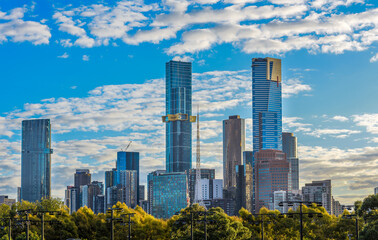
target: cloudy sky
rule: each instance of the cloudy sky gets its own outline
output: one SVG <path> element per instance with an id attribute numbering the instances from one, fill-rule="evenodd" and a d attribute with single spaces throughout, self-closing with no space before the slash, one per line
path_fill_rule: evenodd
<path id="1" fill-rule="evenodd" d="M 165 63 L 171 59 L 193 61 L 193 103 L 201 108 L 201 141 L 203 166 L 216 168 L 217 179 L 222 177 L 222 120 L 237 114 L 247 120 L 247 149 L 251 151 L 251 58 L 268 56 L 282 58 L 284 129 L 295 133 L 298 138 L 300 163 L 300 185 L 315 180 L 332 179 L 334 197 L 346 205 L 373 193 L 373 188 L 378 186 L 378 78 L 378 9 L 376 0 L 197 0 L 71 1 L 23 1 L 1 0 L 0 6 L 0 193 L 16 197 L 16 189 L 20 184 L 20 131 L 22 119 L 51 118 L 53 132 L 52 196 L 63 197 L 65 186 L 73 184 L 74 168 L 90 168 L 94 180 L 103 180 L 105 170 L 115 167 L 116 152 L 133 140 L 130 150 L 141 152 L 141 183 L 145 183 L 148 172 L 165 167 L 165 127 L 160 118 L 164 115 L 165 87 Z"/>

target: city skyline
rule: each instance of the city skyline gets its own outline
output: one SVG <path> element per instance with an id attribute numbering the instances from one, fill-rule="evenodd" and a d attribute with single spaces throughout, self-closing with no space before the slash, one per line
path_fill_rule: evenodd
<path id="1" fill-rule="evenodd" d="M 333 195 L 345 205 L 372 193 L 376 183 L 378 147 L 378 115 L 375 108 L 377 85 L 375 81 L 378 63 L 374 61 L 376 43 L 367 46 L 367 50 L 345 49 L 337 54 L 321 50 L 311 53 L 301 50 L 294 50 L 263 54 L 255 49 L 248 53 L 240 49 L 220 44 L 197 53 L 167 54 L 162 49 L 173 43 L 145 43 L 145 47 L 158 56 L 158 60 L 146 60 L 151 69 L 150 73 L 142 72 L 138 66 L 147 57 L 144 51 L 137 51 L 138 47 L 119 42 L 115 45 L 99 46 L 95 48 L 63 47 L 53 42 L 61 39 L 54 36 L 55 21 L 45 16 L 52 32 L 51 44 L 34 46 L 29 43 L 14 43 L 11 37 L 0 45 L 4 57 L 1 61 L 6 92 L 1 97 L 3 103 L 0 109 L 0 137 L 2 154 L 0 158 L 0 193 L 15 197 L 20 181 L 20 132 L 22 119 L 50 118 L 52 126 L 52 196 L 63 198 L 66 185 L 72 185 L 72 175 L 76 168 L 89 168 L 94 179 L 104 182 L 104 171 L 115 167 L 116 153 L 129 141 L 133 141 L 130 151 L 140 152 L 141 184 L 146 184 L 146 174 L 158 169 L 165 169 L 165 159 L 164 132 L 165 126 L 161 121 L 164 111 L 164 63 L 172 59 L 190 60 L 193 64 L 193 107 L 199 102 L 201 111 L 201 165 L 205 168 L 216 168 L 216 178 L 222 178 L 222 121 L 232 115 L 238 115 L 246 120 L 246 150 L 252 150 L 251 133 L 251 77 L 250 62 L 252 58 L 269 56 L 282 59 L 283 109 L 283 131 L 293 132 L 298 139 L 298 152 L 300 164 L 300 187 L 311 181 L 331 179 Z M 352 15 L 347 11 L 364 15 L 377 11 L 367 3 L 333 7 L 339 18 Z M 9 15 L 16 6 L 10 3 L 4 5 L 0 10 Z M 24 59 L 19 63 L 23 70 L 16 73 L 10 65 L 20 58 Z M 24 14 L 30 19 L 31 6 L 27 6 Z M 37 56 L 36 64 L 27 55 Z M 2 21 L 9 21 L 0 14 Z M 53 63 L 44 66 L 47 60 Z M 24 53 L 19 52 L 16 48 L 21 48 Z M 20 89 L 17 84 L 24 85 Z M 322 44 L 321 49 L 328 45 Z M 37 86 L 31 87 L 30 82 Z M 121 51 L 122 55 L 114 52 Z"/>

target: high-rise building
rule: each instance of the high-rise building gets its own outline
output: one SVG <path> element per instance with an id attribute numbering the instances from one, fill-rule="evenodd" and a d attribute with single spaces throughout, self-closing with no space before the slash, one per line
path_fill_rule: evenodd
<path id="1" fill-rule="evenodd" d="M 374 193 L 375 195 L 378 194 L 378 187 L 375 187 L 374 189 Z"/>
<path id="2" fill-rule="evenodd" d="M 9 196 L 4 195 L 0 195 L 0 205 L 5 204 L 9 206 L 11 206 L 16 203 L 16 199 L 11 199 L 7 197 Z"/>
<path id="3" fill-rule="evenodd" d="M 252 192 L 250 194 L 251 200 L 250 198 L 251 204 L 251 209 L 248 210 L 252 213 L 255 213 L 255 177 L 254 172 L 255 164 L 253 155 L 253 151 L 244 151 L 243 154 L 243 164 L 244 166 L 249 165 L 252 170 L 252 175 L 248 177 L 252 178 L 251 179 L 247 179 L 245 180 L 249 183 L 247 184 L 251 184 L 251 190 Z"/>
<path id="4" fill-rule="evenodd" d="M 139 178 L 140 174 L 139 165 L 139 152 L 131 152 L 119 151 L 121 152 L 117 152 L 117 167 L 116 165 L 117 171 L 117 184 L 120 184 L 120 175 L 121 171 L 128 170 L 133 170 L 137 171 L 137 185 L 138 187 L 139 185 Z M 137 186 L 137 197 L 138 195 L 139 197 L 139 190 Z"/>
<path id="5" fill-rule="evenodd" d="M 286 191 L 274 191 L 273 195 L 274 203 L 272 211 L 273 210 L 277 210 L 281 212 L 279 213 L 287 213 L 288 211 L 288 204 L 283 202 L 288 201 L 288 192 Z M 282 202 L 282 206 L 280 206 L 281 204 Z"/>
<path id="6" fill-rule="evenodd" d="M 212 188 L 213 190 L 212 195 L 209 196 L 213 199 L 222 199 L 223 197 L 223 179 L 213 179 L 211 180 L 213 184 Z"/>
<path id="7" fill-rule="evenodd" d="M 78 189 L 73 186 L 67 186 L 67 188 L 65 191 L 65 200 L 64 204 L 69 208 L 69 213 L 72 214 L 75 210 L 76 212 L 77 207 L 76 205 L 77 203 Z"/>
<path id="8" fill-rule="evenodd" d="M 108 188 L 111 187 L 116 186 L 117 182 L 117 172 L 116 168 L 114 168 L 110 171 L 105 171 L 105 207 L 108 208 L 108 202 L 107 204 L 108 196 Z M 114 204 L 110 204 L 111 206 Z"/>
<path id="9" fill-rule="evenodd" d="M 331 180 L 325 180 L 321 181 L 312 181 L 312 183 L 306 183 L 304 187 L 302 187 L 303 200 L 307 202 L 310 202 L 321 203 L 328 213 L 331 214 L 333 213 L 332 204 L 332 191 Z"/>
<path id="10" fill-rule="evenodd" d="M 192 204 L 194 201 L 195 196 L 195 192 L 196 188 L 195 189 L 196 181 L 196 169 L 189 169 L 188 174 L 188 183 L 189 191 L 190 203 Z M 201 168 L 201 179 L 214 179 L 215 177 L 215 169 L 209 169 Z M 212 195 L 212 194 L 211 190 L 209 194 Z"/>
<path id="11" fill-rule="evenodd" d="M 137 171 L 135 170 L 123 170 L 119 172 L 120 176 L 120 183 L 122 190 L 122 198 L 118 200 L 125 203 L 128 207 L 133 208 L 135 208 L 138 204 L 138 190 L 139 186 L 137 182 Z"/>
<path id="12" fill-rule="evenodd" d="M 267 57 L 268 58 L 252 58 L 252 108 L 253 130 L 253 151 L 256 152 L 260 150 L 272 149 L 275 150 L 282 150 L 282 107 L 281 60 Z"/>
<path id="13" fill-rule="evenodd" d="M 236 166 L 242 164 L 243 151 L 245 150 L 245 120 L 240 118 L 240 116 L 236 115 L 234 116 L 230 116 L 228 120 L 223 120 L 223 168 L 224 188 L 227 189 L 231 187 L 236 187 Z"/>
<path id="14" fill-rule="evenodd" d="M 95 214 L 104 213 L 105 213 L 105 196 L 103 195 L 96 195 L 94 199 L 94 203 L 93 210 Z"/>
<path id="15" fill-rule="evenodd" d="M 150 214 L 157 218 L 162 218 L 166 219 L 169 218 L 182 209 L 187 207 L 189 203 L 188 185 L 187 176 L 186 172 L 180 173 L 166 173 L 160 170 L 158 170 L 148 174 L 148 194 L 149 208 Z"/>
<path id="16" fill-rule="evenodd" d="M 188 171 L 192 165 L 192 129 L 191 122 L 196 122 L 196 117 L 192 115 L 192 67 L 190 62 L 172 61 L 166 62 L 166 115 L 161 118 L 166 124 L 166 172 L 181 172 Z"/>
<path id="17" fill-rule="evenodd" d="M 236 189 L 236 209 L 235 215 L 238 215 L 238 212 L 242 207 L 246 209 L 251 212 L 252 210 L 252 185 L 253 181 L 252 180 L 253 172 L 252 167 L 249 163 L 245 165 L 237 165 L 236 168 L 236 184 L 237 182 Z"/>
<path id="18" fill-rule="evenodd" d="M 17 187 L 17 202 L 21 202 L 21 187 Z"/>
<path id="19" fill-rule="evenodd" d="M 299 190 L 299 163 L 297 151 L 297 138 L 291 133 L 287 132 L 283 132 L 282 135 L 282 147 L 283 151 L 286 155 L 287 160 L 290 164 L 291 174 L 291 186 L 292 190 Z"/>
<path id="20" fill-rule="evenodd" d="M 81 199 L 83 195 L 81 189 L 82 191 L 81 186 L 86 186 L 90 184 L 91 182 L 91 175 L 89 169 L 76 169 L 76 173 L 74 175 L 74 186 L 77 190 L 76 191 L 77 196 L 76 197 L 76 209 L 72 210 L 75 211 L 76 211 L 81 207 L 85 205 L 82 205 L 83 200 Z M 85 196 L 86 196 L 86 192 L 84 195 Z"/>
<path id="21" fill-rule="evenodd" d="M 22 121 L 22 141 L 21 164 L 21 199 L 31 202 L 39 201 L 43 198 L 49 198 L 51 195 L 51 154 L 54 152 L 51 148 L 51 127 L 49 119 L 38 119 L 34 120 L 26 120 Z"/>
<path id="22" fill-rule="evenodd" d="M 276 150 L 260 150 L 254 154 L 254 158 L 255 164 L 254 173 L 256 182 L 255 187 L 255 212 L 258 213 L 263 206 L 271 210 L 275 209 L 274 208 L 274 191 L 291 191 L 290 186 L 290 164 L 286 159 L 285 155 L 282 151 Z"/>
<path id="23" fill-rule="evenodd" d="M 139 194 L 138 198 L 140 202 L 141 201 L 145 200 L 145 185 L 139 185 Z"/>

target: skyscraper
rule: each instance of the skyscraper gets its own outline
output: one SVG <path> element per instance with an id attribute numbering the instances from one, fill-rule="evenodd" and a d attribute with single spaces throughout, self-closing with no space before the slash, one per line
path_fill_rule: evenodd
<path id="1" fill-rule="evenodd" d="M 240 118 L 240 116 L 236 115 L 234 116 L 230 116 L 228 120 L 223 120 L 223 170 L 224 184 L 224 188 L 227 189 L 231 187 L 236 187 L 236 166 L 242 164 L 243 151 L 245 150 L 245 120 Z"/>
<path id="2" fill-rule="evenodd" d="M 190 203 L 192 204 L 194 201 L 195 196 L 195 192 L 196 188 L 195 189 L 196 183 L 196 169 L 191 169 L 187 172 L 188 174 L 188 183 L 189 193 Z M 201 179 L 215 179 L 215 169 L 206 169 L 202 168 L 201 171 Z"/>
<path id="3" fill-rule="evenodd" d="M 260 150 L 272 149 L 277 150 L 282 150 L 282 103 L 281 70 L 281 60 L 267 57 L 268 58 L 252 58 L 252 107 L 253 129 L 253 151 L 256 152 Z"/>
<path id="4" fill-rule="evenodd" d="M 76 197 L 76 205 L 75 203 L 76 209 L 73 209 L 73 211 L 77 211 L 79 208 L 83 206 L 82 203 L 83 202 L 82 195 L 83 197 L 82 188 L 80 187 L 89 185 L 91 182 L 91 175 L 89 169 L 76 169 L 76 173 L 74 175 L 74 186 L 77 190 L 76 191 L 77 196 Z"/>
<path id="5" fill-rule="evenodd" d="M 303 200 L 309 202 L 323 203 L 322 204 L 322 205 L 330 215 L 331 214 L 333 213 L 332 204 L 332 193 L 331 180 L 324 180 L 322 181 L 312 181 L 312 183 L 306 183 L 304 187 L 302 187 Z"/>
<path id="6" fill-rule="evenodd" d="M 121 183 L 120 179 L 121 175 L 121 171 L 128 170 L 133 170 L 137 171 L 137 186 L 140 186 L 139 185 L 139 178 L 140 174 L 139 165 L 139 152 L 133 152 L 119 151 L 121 152 L 117 152 L 117 161 L 116 165 L 117 171 L 117 184 Z M 139 196 L 139 188 L 137 187 L 137 196 Z M 137 199 L 137 203 L 138 205 L 138 201 Z"/>
<path id="7" fill-rule="evenodd" d="M 53 151 L 51 148 L 51 127 L 49 119 L 38 119 L 34 120 L 26 120 L 22 121 L 22 142 L 21 165 L 21 199 L 32 202 L 39 201 L 43 198 L 49 198 L 51 195 L 51 155 Z"/>
<path id="8" fill-rule="evenodd" d="M 291 174 L 291 186 L 292 190 L 299 190 L 299 163 L 297 151 L 297 138 L 292 134 L 294 133 L 283 132 L 282 135 L 282 148 L 284 153 L 286 153 L 286 157 L 290 164 Z"/>
<path id="9" fill-rule="evenodd" d="M 166 168 L 167 172 L 183 172 L 191 169 L 192 163 L 191 159 L 192 155 L 192 129 L 191 122 L 196 122 L 196 117 L 192 115 L 192 67 L 190 62 L 172 61 L 166 62 L 166 115 L 161 118 L 166 124 Z"/>
<path id="10" fill-rule="evenodd" d="M 254 156 L 255 165 L 254 172 L 256 182 L 255 183 L 255 212 L 258 213 L 261 207 L 265 206 L 265 207 L 273 211 L 274 207 L 274 191 L 291 191 L 290 186 L 290 164 L 286 159 L 285 155 L 282 151 L 276 150 L 261 150 L 256 152 Z"/>
<path id="11" fill-rule="evenodd" d="M 138 204 L 138 190 L 139 188 L 137 182 L 137 171 L 135 170 L 124 170 L 120 171 L 120 183 L 122 190 L 122 196 L 120 200 L 125 203 L 128 207 L 133 208 L 135 208 Z"/>

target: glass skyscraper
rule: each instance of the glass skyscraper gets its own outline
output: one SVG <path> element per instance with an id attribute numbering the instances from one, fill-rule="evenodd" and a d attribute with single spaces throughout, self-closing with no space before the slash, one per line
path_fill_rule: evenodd
<path id="1" fill-rule="evenodd" d="M 34 120 L 26 120 L 22 121 L 22 142 L 21 165 L 21 199 L 31 202 L 39 201 L 43 198 L 49 198 L 51 195 L 51 155 L 53 151 L 51 148 L 51 127 L 49 119 L 38 119 Z"/>
<path id="2" fill-rule="evenodd" d="M 299 163 L 297 151 L 297 138 L 292 134 L 294 133 L 292 133 L 286 132 L 282 133 L 282 144 L 283 152 L 286 153 L 286 157 L 290 164 L 291 174 L 291 182 L 292 190 L 299 190 Z"/>
<path id="3" fill-rule="evenodd" d="M 190 62 L 172 61 L 166 62 L 166 116 L 162 117 L 163 122 L 166 122 L 166 168 L 167 172 L 183 172 L 191 168 L 192 148 L 192 129 L 191 122 L 195 122 L 196 117 L 192 115 L 192 67 Z"/>
<path id="4" fill-rule="evenodd" d="M 281 69 L 281 60 L 267 57 L 268 58 L 252 58 L 252 98 L 253 138 L 253 151 L 256 152 L 260 150 L 272 149 L 275 150 L 282 150 L 282 102 Z"/>
<path id="5" fill-rule="evenodd" d="M 119 151 L 121 152 L 117 152 L 117 161 L 116 165 L 117 173 L 117 183 L 114 185 L 121 184 L 120 178 L 121 176 L 121 171 L 128 170 L 133 170 L 137 171 L 137 186 L 139 186 L 139 178 L 140 174 L 139 165 L 139 152 L 133 152 Z M 137 188 L 137 196 L 139 196 L 139 188 Z"/>
<path id="6" fill-rule="evenodd" d="M 148 197 L 150 214 L 157 218 L 162 218 L 166 219 L 169 218 L 182 209 L 187 207 L 189 204 L 188 181 L 186 172 L 180 173 L 165 173 L 164 171 L 158 170 L 148 174 L 148 180 L 147 178 L 148 186 Z"/>

